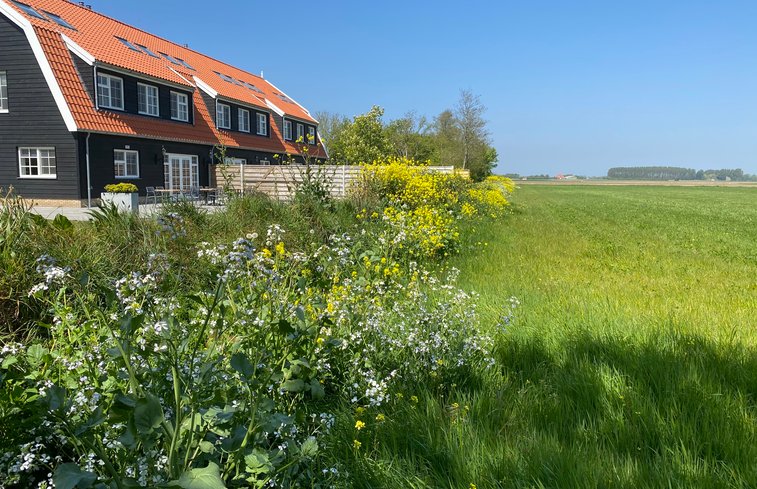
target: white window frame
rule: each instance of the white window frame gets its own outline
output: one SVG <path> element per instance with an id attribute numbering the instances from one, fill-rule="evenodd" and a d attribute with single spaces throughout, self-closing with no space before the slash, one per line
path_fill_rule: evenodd
<path id="1" fill-rule="evenodd" d="M 306 142 L 304 140 L 304 126 L 302 123 L 298 123 L 297 126 L 297 140 L 298 142 L 302 140 L 302 142 Z"/>
<path id="2" fill-rule="evenodd" d="M 216 114 L 217 124 L 217 128 L 226 129 L 231 129 L 231 106 L 217 101 Z M 226 123 L 225 125 L 222 123 Z"/>
<path id="3" fill-rule="evenodd" d="M 57 158 L 55 152 L 55 147 L 18 147 L 19 178 L 24 179 L 57 179 Z M 40 171 L 42 167 L 41 162 L 42 158 L 41 151 L 52 151 L 52 154 L 54 173 L 42 174 Z M 34 168 L 30 165 L 23 165 L 22 158 L 27 158 L 30 160 L 35 157 L 36 161 L 37 175 L 24 175 L 24 168 Z M 28 151 L 31 153 L 27 156 L 23 156 L 21 152 Z M 34 156 L 32 156 L 31 151 L 35 152 Z M 47 158 L 50 158 L 48 154 Z"/>
<path id="4" fill-rule="evenodd" d="M 268 135 L 268 122 L 266 114 L 258 113 L 257 116 L 257 135 L 266 136 Z"/>
<path id="5" fill-rule="evenodd" d="M 7 71 L 0 71 L 0 113 L 9 113 L 9 103 L 7 83 Z"/>
<path id="6" fill-rule="evenodd" d="M 250 133 L 250 111 L 246 109 L 240 108 L 238 110 L 238 117 L 239 131 Z M 246 114 L 246 118 L 244 117 Z"/>
<path id="7" fill-rule="evenodd" d="M 308 140 L 307 142 L 312 145 L 316 145 L 316 132 L 314 127 L 310 126 L 308 126 Z"/>
<path id="8" fill-rule="evenodd" d="M 188 122 L 189 120 L 189 97 L 185 94 L 180 92 L 172 91 L 170 92 L 171 112 L 171 119 L 179 121 Z M 180 117 L 182 116 L 181 108 L 183 108 L 185 116 L 184 118 Z M 179 102 L 183 99 L 183 103 Z"/>
<path id="9" fill-rule="evenodd" d="M 104 108 L 124 111 L 124 86 L 123 79 L 119 77 L 102 73 L 97 73 L 96 79 L 97 81 L 97 90 L 98 108 Z M 113 90 L 114 92 L 113 83 L 116 79 L 120 85 L 120 105 L 114 105 L 113 102 Z M 107 101 L 105 94 L 101 93 L 101 89 L 107 90 Z M 104 84 L 100 83 L 103 79 L 107 82 Z"/>
<path id="10" fill-rule="evenodd" d="M 293 128 L 292 121 L 286 120 L 284 120 L 284 139 L 287 140 L 291 141 L 293 138 Z"/>
<path id="11" fill-rule="evenodd" d="M 245 165 L 247 164 L 247 160 L 243 158 L 227 157 L 223 160 L 226 165 Z"/>
<path id="12" fill-rule="evenodd" d="M 160 117 L 160 103 L 159 90 L 158 86 L 137 82 L 138 90 L 138 110 L 139 114 L 156 117 Z M 145 89 L 144 96 L 145 96 L 144 105 L 146 109 L 144 111 L 139 108 L 142 106 L 143 87 Z M 154 90 L 154 106 L 150 105 L 151 94 L 149 92 Z M 150 110 L 154 108 L 154 113 Z"/>
<path id="13" fill-rule="evenodd" d="M 134 150 L 116 149 L 114 151 L 114 170 L 116 179 L 135 179 L 140 177 L 140 171 L 139 152 Z M 129 173 L 129 168 L 127 155 L 134 155 L 136 158 L 136 169 L 135 173 Z M 123 175 L 119 175 L 118 169 L 121 165 L 123 168 Z"/>

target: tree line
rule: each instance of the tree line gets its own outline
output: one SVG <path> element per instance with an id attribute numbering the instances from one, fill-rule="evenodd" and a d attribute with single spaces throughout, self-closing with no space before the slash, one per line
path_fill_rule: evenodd
<path id="1" fill-rule="evenodd" d="M 611 179 L 662 180 L 721 180 L 744 181 L 757 181 L 757 175 L 751 175 L 747 174 L 741 169 L 697 170 L 688 168 L 661 166 L 650 166 L 646 167 L 615 167 L 608 170 L 607 176 Z"/>
<path id="2" fill-rule="evenodd" d="M 440 166 L 452 166 L 468 170 L 474 180 L 481 180 L 490 175 L 498 159 L 497 151 L 491 146 L 491 140 L 484 115 L 486 108 L 478 96 L 467 90 L 462 90 L 456 106 L 442 112 L 432 119 L 410 112 L 398 119 L 384 122 L 384 108 L 375 105 L 366 113 L 350 118 L 344 115 L 327 112 L 319 112 L 314 115 L 319 121 L 319 131 L 329 154 L 330 161 L 335 164 L 355 164 L 368 163 L 392 156 L 403 157 Z"/>

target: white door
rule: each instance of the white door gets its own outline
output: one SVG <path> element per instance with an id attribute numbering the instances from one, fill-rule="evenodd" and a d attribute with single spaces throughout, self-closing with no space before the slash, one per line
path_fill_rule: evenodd
<path id="1" fill-rule="evenodd" d="M 193 155 L 167 154 L 164 165 L 165 188 L 175 190 L 184 193 L 189 193 L 192 188 L 199 188 L 199 172 L 198 157 Z"/>

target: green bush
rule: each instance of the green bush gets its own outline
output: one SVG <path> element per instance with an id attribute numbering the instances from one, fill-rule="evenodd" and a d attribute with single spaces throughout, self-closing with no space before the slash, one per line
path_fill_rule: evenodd
<path id="1" fill-rule="evenodd" d="M 137 186 L 131 183 L 119 183 L 117 184 L 109 184 L 104 186 L 105 192 L 112 193 L 134 193 L 138 192 Z"/>

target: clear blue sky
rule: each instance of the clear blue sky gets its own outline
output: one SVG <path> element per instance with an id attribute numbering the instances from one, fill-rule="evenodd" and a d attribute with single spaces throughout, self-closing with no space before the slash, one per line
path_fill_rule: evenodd
<path id="1" fill-rule="evenodd" d="M 757 171 L 757 1 L 552 1 L 540 0 L 451 2 L 447 1 L 289 1 L 286 8 L 278 1 L 87 0 L 96 10 L 256 73 L 260 72 L 312 111 L 324 110 L 352 116 L 367 111 L 374 103 L 385 107 L 387 118 L 398 118 L 411 109 L 431 117 L 454 104 L 461 88 L 469 89 L 482 97 L 494 144 L 500 155 L 499 172 L 604 175 L 608 167 L 624 165 L 670 165 L 702 168 L 740 167 L 751 174 Z"/>

